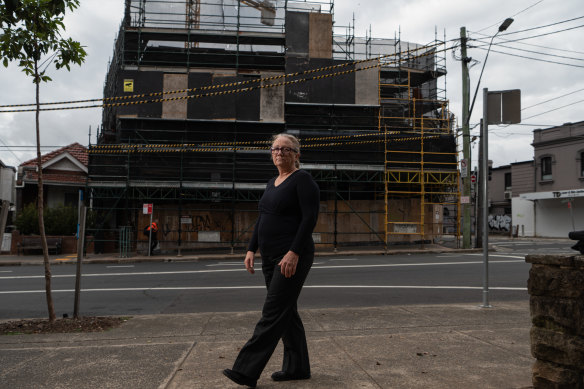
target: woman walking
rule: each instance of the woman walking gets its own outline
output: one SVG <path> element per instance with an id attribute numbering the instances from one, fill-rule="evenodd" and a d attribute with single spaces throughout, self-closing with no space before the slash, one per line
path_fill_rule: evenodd
<path id="1" fill-rule="evenodd" d="M 255 253 L 259 248 L 262 261 L 262 269 L 267 289 L 267 293 L 261 317 L 251 338 L 240 351 L 232 369 L 224 369 L 223 374 L 238 384 L 254 388 L 261 374 L 277 345 L 278 341 L 282 339 L 284 346 L 282 370 L 272 374 L 272 380 L 280 381 L 307 379 L 311 376 L 307 344 L 303 325 L 297 310 L 297 300 L 313 262 L 315 248 L 312 235 L 318 216 L 320 195 L 318 186 L 308 172 L 299 169 L 300 145 L 297 138 L 288 134 L 280 134 L 273 137 L 271 148 L 271 158 L 279 174 L 268 182 L 266 189 L 259 203 L 259 214 L 244 262 L 247 272 L 254 274 Z"/>

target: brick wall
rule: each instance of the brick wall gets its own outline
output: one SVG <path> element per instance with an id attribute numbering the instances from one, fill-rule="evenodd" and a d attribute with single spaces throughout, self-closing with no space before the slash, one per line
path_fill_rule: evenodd
<path id="1" fill-rule="evenodd" d="M 584 389 L 584 256 L 556 255 L 528 255 L 525 260 L 532 265 L 529 275 L 528 288 L 530 296 L 530 306 L 532 322 L 531 337 L 531 351 L 536 360 L 533 369 L 533 384 L 535 389 L 549 388 L 560 389 Z"/>

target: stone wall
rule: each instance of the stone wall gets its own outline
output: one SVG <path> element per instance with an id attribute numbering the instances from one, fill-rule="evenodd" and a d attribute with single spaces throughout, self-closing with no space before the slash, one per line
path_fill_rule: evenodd
<path id="1" fill-rule="evenodd" d="M 529 276 L 528 287 L 532 322 L 531 337 L 531 354 L 537 359 L 533 367 L 533 384 L 535 389 L 549 388 L 560 389 L 584 389 L 584 255 L 528 255 L 525 260 L 532 265 Z"/>

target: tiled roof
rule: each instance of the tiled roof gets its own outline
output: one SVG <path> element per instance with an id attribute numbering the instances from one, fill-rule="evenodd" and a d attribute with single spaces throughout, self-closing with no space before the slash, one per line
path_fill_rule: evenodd
<path id="1" fill-rule="evenodd" d="M 47 184 L 51 183 L 64 184 L 86 184 L 86 175 L 84 172 L 68 171 L 62 171 L 49 167 L 43 170 L 43 182 Z M 85 166 L 88 167 L 88 155 L 86 147 L 78 143 L 74 143 L 41 156 L 41 160 L 43 164 L 54 159 L 67 152 Z M 37 159 L 35 158 L 21 164 L 20 166 L 25 168 L 23 177 L 19 178 L 19 181 L 38 181 L 38 174 L 34 168 L 37 164 Z"/>
<path id="2" fill-rule="evenodd" d="M 70 154 L 85 166 L 88 167 L 88 155 L 86 147 L 78 143 L 74 143 L 69 145 L 53 151 L 47 154 L 41 155 L 41 160 L 42 164 L 56 157 L 65 152 L 67 152 Z M 34 158 L 21 164 L 20 166 L 36 166 L 37 162 L 37 158 Z"/>

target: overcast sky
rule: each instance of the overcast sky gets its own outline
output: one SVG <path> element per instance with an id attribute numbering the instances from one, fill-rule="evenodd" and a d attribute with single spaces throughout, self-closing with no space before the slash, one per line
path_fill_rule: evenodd
<path id="1" fill-rule="evenodd" d="M 522 89 L 522 125 L 489 126 L 489 157 L 496 166 L 533 159 L 532 130 L 584 120 L 584 8 L 581 0 L 493 0 L 483 1 L 439 0 L 335 0 L 335 25 L 346 26 L 355 18 L 355 36 L 365 36 L 370 27 L 374 38 L 393 38 L 399 31 L 402 40 L 425 44 L 434 40 L 437 31 L 440 40 L 446 38 L 448 48 L 456 46 L 460 36 L 460 27 L 465 26 L 471 39 L 469 46 L 485 46 L 505 18 L 512 16 L 515 20 L 508 30 L 495 38 L 482 79 L 470 126 L 475 126 L 482 116 L 482 88 L 493 90 Z M 88 56 L 84 64 L 71 70 L 50 71 L 53 82 L 41 85 L 41 102 L 102 98 L 106 71 L 123 14 L 124 0 L 83 0 L 78 10 L 66 17 L 66 35 L 78 40 L 87 48 Z M 88 145 L 90 128 L 92 132 L 91 142 L 95 144 L 95 131 L 101 120 L 101 109 L 94 109 L 41 112 L 41 145 L 59 147 L 75 142 Z M 5 164 L 15 166 L 34 157 L 35 132 L 34 113 L 0 113 L 0 158 Z M 0 105 L 34 103 L 34 85 L 15 65 L 0 68 Z M 451 110 L 461 123 L 461 74 L 460 49 L 446 52 L 447 67 L 446 88 Z M 475 90 L 486 51 L 479 48 L 469 48 L 468 54 L 474 61 L 470 72 L 471 96 Z M 473 142 L 473 162 L 478 157 L 478 142 Z M 502 41 L 534 37 L 510 43 Z M 471 133 L 478 136 L 478 126 Z"/>

